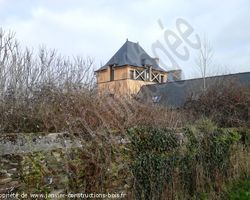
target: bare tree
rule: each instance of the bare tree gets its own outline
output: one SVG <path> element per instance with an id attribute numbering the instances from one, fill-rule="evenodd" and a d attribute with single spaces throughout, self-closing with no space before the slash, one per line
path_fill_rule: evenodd
<path id="1" fill-rule="evenodd" d="M 0 99 L 7 95 L 14 97 L 20 101 L 22 98 L 26 98 L 30 96 L 32 92 L 40 88 L 45 85 L 60 88 L 64 90 L 69 89 L 76 89 L 76 88 L 89 90 L 93 88 L 95 83 L 94 68 L 94 62 L 92 58 L 88 57 L 87 58 L 79 57 L 70 58 L 61 56 L 54 50 L 49 50 L 44 47 L 41 47 L 36 54 L 28 48 L 22 49 L 16 40 L 14 32 L 6 32 L 2 29 L 0 29 Z"/>
<path id="2" fill-rule="evenodd" d="M 203 79 L 203 89 L 205 92 L 206 88 L 206 78 L 209 66 L 211 65 L 211 63 L 213 55 L 213 50 L 209 41 L 205 36 L 202 43 L 201 42 L 201 47 L 199 51 L 198 55 L 195 61 L 199 71 L 200 71 L 201 75 Z"/>

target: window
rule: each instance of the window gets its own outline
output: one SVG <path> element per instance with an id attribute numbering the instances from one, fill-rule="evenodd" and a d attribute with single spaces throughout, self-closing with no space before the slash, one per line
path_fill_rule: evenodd
<path id="1" fill-rule="evenodd" d="M 157 78 L 155 78 L 154 77 L 153 82 L 158 83 L 159 82 Z"/>
<path id="2" fill-rule="evenodd" d="M 110 81 L 113 81 L 114 79 L 114 70 L 111 66 L 110 68 Z"/>
<path id="3" fill-rule="evenodd" d="M 149 81 L 150 79 L 149 75 L 149 71 L 147 69 L 146 74 L 146 80 Z"/>
<path id="4" fill-rule="evenodd" d="M 160 82 L 163 83 L 164 81 L 164 75 L 160 75 Z"/>
<path id="5" fill-rule="evenodd" d="M 145 81 L 143 80 L 145 80 L 145 76 L 142 72 L 144 71 L 142 70 L 136 70 L 136 76 L 139 76 L 139 77 L 137 77 L 136 81 L 137 80 Z M 141 74 L 140 77 L 139 75 L 140 73 Z"/>
<path id="6" fill-rule="evenodd" d="M 135 78 L 134 75 L 134 70 L 130 70 L 129 73 L 129 77 L 130 79 L 134 79 Z"/>
<path id="7" fill-rule="evenodd" d="M 129 73 L 129 78 L 131 79 L 145 81 L 149 80 L 149 72 L 145 70 L 147 69 L 139 70 L 141 69 L 136 69 L 134 70 L 130 70 Z"/>
<path id="8" fill-rule="evenodd" d="M 152 99 L 153 103 L 159 103 L 161 99 L 161 96 L 153 96 Z"/>

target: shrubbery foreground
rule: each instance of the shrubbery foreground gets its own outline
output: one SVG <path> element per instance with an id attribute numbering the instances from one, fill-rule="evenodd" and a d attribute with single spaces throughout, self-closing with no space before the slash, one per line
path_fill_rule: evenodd
<path id="1" fill-rule="evenodd" d="M 250 129 L 233 129 L 219 128 L 209 120 L 200 120 L 192 125 L 185 127 L 181 136 L 168 129 L 146 128 L 134 128 L 127 130 L 131 140 L 129 145 L 131 149 L 130 154 L 130 169 L 134 178 L 134 194 L 137 199 L 192 199 L 190 198 L 200 199 L 204 198 L 211 199 L 225 198 L 226 184 L 243 177 L 248 176 L 250 171 L 249 164 L 249 149 Z"/>
<path id="2" fill-rule="evenodd" d="M 190 99 L 184 108 L 174 109 L 148 104 L 143 104 L 131 98 L 116 98 L 100 95 L 96 91 L 93 76 L 93 60 L 89 59 L 77 58 L 70 59 L 57 55 L 55 51 L 47 51 L 44 47 L 36 54 L 27 49 L 23 51 L 16 42 L 13 34 L 6 34 L 0 30 L 0 92 L 0 132 L 4 134 L 9 133 L 30 133 L 41 134 L 67 132 L 80 141 L 84 148 L 59 149 L 47 152 L 33 152 L 22 155 L 6 155 L 1 157 L 1 176 L 6 181 L 12 172 L 11 176 L 17 183 L 17 191 L 50 193 L 62 189 L 64 193 L 71 192 L 83 192 L 87 193 L 96 192 L 126 192 L 126 199 L 188 199 L 193 198 L 200 199 L 205 198 L 212 199 L 223 198 L 226 184 L 250 175 L 249 146 L 250 142 L 249 119 L 250 96 L 248 89 L 228 84 L 217 91 L 217 87 L 209 89 L 196 99 Z M 206 120 L 196 120 L 202 118 Z"/>
<path id="3" fill-rule="evenodd" d="M 20 184 L 16 191 L 28 193 L 39 193 L 46 194 L 58 192 L 64 193 L 121 193 L 126 194 L 126 199 L 222 199 L 227 197 L 227 186 L 236 181 L 248 176 L 250 172 L 250 160 L 248 159 L 250 155 L 250 130 L 238 128 L 220 128 L 210 121 L 205 119 L 195 123 L 177 131 L 165 128 L 158 128 L 146 126 L 138 126 L 127 129 L 127 142 L 121 142 L 113 137 L 113 134 L 120 135 L 119 133 L 110 133 L 103 131 L 102 135 L 91 136 L 87 138 L 82 138 L 80 134 L 71 136 L 80 139 L 83 148 L 78 147 L 69 149 L 58 149 L 47 151 L 32 152 L 22 155 L 10 155 L 2 156 L 1 161 L 2 173 L 4 169 L 9 170 L 8 166 L 16 163 L 17 171 L 14 178 Z"/>

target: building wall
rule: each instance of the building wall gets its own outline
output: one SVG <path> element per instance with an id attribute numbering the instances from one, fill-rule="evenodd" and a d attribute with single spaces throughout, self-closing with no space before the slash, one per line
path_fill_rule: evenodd
<path id="1" fill-rule="evenodd" d="M 125 66 L 123 67 L 117 67 L 114 72 L 114 80 L 128 79 L 129 77 L 129 66 Z"/>
<path id="2" fill-rule="evenodd" d="M 151 84 L 156 84 L 156 82 L 154 82 L 138 80 L 131 79 L 130 74 L 130 70 L 137 69 L 139 68 L 130 66 L 126 65 L 128 66 L 117 67 L 115 68 L 114 73 L 114 80 L 110 82 L 110 68 L 107 69 L 99 72 L 97 72 L 97 81 L 98 89 L 99 93 L 103 93 L 118 94 L 122 95 L 127 94 L 127 95 L 136 94 L 138 93 L 141 87 L 141 86 Z M 162 74 L 164 78 L 164 83 L 167 79 L 167 73 L 160 73 Z"/>
<path id="3" fill-rule="evenodd" d="M 115 81 L 112 81 L 104 83 L 99 83 L 98 86 L 98 92 L 102 94 L 122 94 L 126 93 L 128 89 L 127 82 L 124 80 L 119 80 Z"/>
<path id="4" fill-rule="evenodd" d="M 125 66 L 121 67 L 116 67 L 114 71 L 114 80 L 118 80 L 125 79 L 129 78 L 129 66 Z M 111 71 L 110 66 L 108 69 L 97 72 L 97 83 L 102 83 L 111 81 L 110 80 L 110 69 Z"/>
<path id="5" fill-rule="evenodd" d="M 104 83 L 99 83 L 98 86 L 98 90 L 101 94 L 105 94 L 105 93 L 109 94 L 126 95 L 130 95 L 137 94 L 142 86 L 145 85 L 152 84 L 156 84 L 153 82 L 149 82 L 137 80 L 133 80 L 128 79 L 124 80 L 120 80 L 112 81 Z"/>
<path id="6" fill-rule="evenodd" d="M 127 80 L 128 90 L 128 91 L 130 95 L 135 94 L 137 94 L 143 85 L 156 84 L 155 82 L 149 82 L 145 81 L 133 80 L 129 79 L 131 80 Z"/>
<path id="7" fill-rule="evenodd" d="M 96 74 L 97 76 L 97 83 L 107 82 L 110 81 L 110 68 L 108 68 L 108 69 L 100 71 Z"/>

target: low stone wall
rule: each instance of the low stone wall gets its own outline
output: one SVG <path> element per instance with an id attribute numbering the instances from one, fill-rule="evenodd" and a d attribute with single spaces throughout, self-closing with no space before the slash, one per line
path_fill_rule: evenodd
<path id="1" fill-rule="evenodd" d="M 53 133 L 47 134 L 39 133 L 41 134 L 23 133 L 20 133 L 16 134 L 4 134 L 0 135 L 0 156 L 3 155 L 16 154 L 14 155 L 23 154 L 39 151 L 50 151 L 54 149 L 58 149 L 63 148 L 61 149 L 76 147 L 82 147 L 81 143 L 78 138 L 74 137 L 75 136 L 67 133 Z"/>
<path id="2" fill-rule="evenodd" d="M 0 157 L 1 162 L 0 179 L 0 193 L 21 192 L 39 192 L 43 193 L 47 191 L 51 193 L 63 192 L 67 189 L 69 189 L 69 179 L 68 174 L 66 169 L 69 161 L 68 154 L 73 152 L 67 152 L 62 149 L 58 149 L 47 152 L 39 152 L 20 155 L 6 155 Z"/>
<path id="3" fill-rule="evenodd" d="M 20 183 L 19 179 L 20 175 L 19 170 L 19 163 L 21 156 L 9 155 L 7 156 L 1 156 L 0 159 L 1 160 L 0 167 L 0 194 L 3 193 L 8 193 L 6 192 L 12 191 L 20 187 L 21 186 Z"/>
<path id="4" fill-rule="evenodd" d="M 56 161 L 61 161 L 60 160 L 61 153 L 65 152 L 72 148 L 78 148 L 82 147 L 81 142 L 71 135 L 67 133 L 33 134 L 24 134 L 21 133 L 17 134 L 2 134 L 0 137 L 0 158 L 1 162 L 0 167 L 0 193 L 6 193 L 24 189 L 26 190 L 25 185 L 32 181 L 38 182 L 34 179 L 42 178 L 44 180 L 39 180 L 40 185 L 44 185 L 49 184 L 49 180 L 51 185 L 56 182 L 58 185 L 61 181 L 57 179 L 66 179 L 65 171 L 61 169 L 62 175 L 59 174 L 59 162 L 55 167 Z M 45 164 L 53 164 L 47 160 L 54 161 L 54 166 L 57 171 L 56 179 L 54 175 L 50 177 L 46 176 L 45 171 L 38 171 L 47 166 Z M 64 188 L 64 185 L 59 185 L 54 189 L 59 189 Z"/>
<path id="5" fill-rule="evenodd" d="M 97 188 L 97 192 L 113 191 L 118 192 L 124 192 L 129 187 L 126 181 L 126 175 L 121 173 L 122 169 L 117 163 L 104 163 L 108 160 L 102 155 L 102 146 L 99 150 L 98 145 L 92 145 L 91 142 L 86 142 L 86 135 L 77 135 L 65 133 L 35 134 L 21 134 L 2 134 L 0 137 L 0 194 L 4 194 L 16 192 L 34 193 L 43 193 L 56 194 L 72 192 L 91 192 L 91 188 Z M 126 142 L 125 140 L 118 138 L 112 138 L 119 146 Z M 112 183 L 106 183 L 103 176 L 107 176 Z M 107 184 L 101 186 L 97 180 L 101 180 L 102 183 Z M 111 184 L 113 188 L 108 188 Z M 114 178 L 111 176 L 117 176 Z"/>

